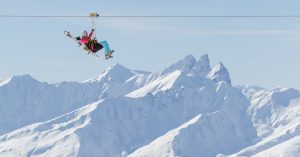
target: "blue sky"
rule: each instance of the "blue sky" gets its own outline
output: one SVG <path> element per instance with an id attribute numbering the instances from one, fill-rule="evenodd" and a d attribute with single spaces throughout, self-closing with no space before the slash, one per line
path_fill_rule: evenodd
<path id="1" fill-rule="evenodd" d="M 14 75 L 29 74 L 42 81 L 53 83 L 61 81 L 82 81 L 98 75 L 109 66 L 115 63 L 119 63 L 129 68 L 151 71 L 157 71 L 162 68 L 166 67 L 187 55 L 192 54 L 197 58 L 204 54 L 208 54 L 213 65 L 220 61 L 229 69 L 233 84 L 241 84 L 258 85 L 268 88 L 272 88 L 278 85 L 300 89 L 300 76 L 299 72 L 300 62 L 300 18 L 257 19 L 243 18 L 229 19 L 217 18 L 100 18 L 97 22 L 97 36 L 99 40 L 106 39 L 110 44 L 112 49 L 116 50 L 114 60 L 95 60 L 92 56 L 88 56 L 71 41 L 64 36 L 63 31 L 68 30 L 74 34 L 81 34 L 82 30 L 89 30 L 91 26 L 89 18 L 0 18 L 1 27 L 0 32 L 2 36 L 0 40 L 1 45 L 0 56 L 0 80 Z M 86 15 L 95 11 L 103 15 L 296 15 L 300 15 L 299 5 L 300 1 L 294 0 L 248 0 L 244 1 L 238 0 L 198 0 L 182 1 L 166 0 L 162 1 L 156 0 L 149 1 L 143 0 L 111 1 L 97 0 L 90 1 L 76 0 L 53 0 L 49 1 L 33 0 L 12 0 L 0 2 L 0 15 Z"/>

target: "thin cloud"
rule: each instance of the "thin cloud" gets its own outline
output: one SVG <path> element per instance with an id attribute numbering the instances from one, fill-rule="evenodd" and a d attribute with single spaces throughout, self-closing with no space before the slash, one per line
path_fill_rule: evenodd
<path id="1" fill-rule="evenodd" d="M 198 30 L 190 31 L 190 30 L 185 34 L 188 35 L 201 35 L 220 36 L 257 36 L 274 35 L 291 35 L 300 34 L 300 30 L 282 30 L 278 29 L 270 30 L 233 30 L 214 30 L 209 29 L 205 30 Z M 183 34 L 184 36 L 184 33 Z"/>
<path id="2" fill-rule="evenodd" d="M 161 24 L 161 23 L 149 20 L 145 21 L 139 20 L 138 21 L 134 20 L 127 20 L 122 19 L 120 20 L 114 20 L 116 21 L 111 20 L 103 22 L 102 26 L 116 29 L 120 31 L 129 35 L 143 37 L 157 34 L 167 36 L 224 36 L 254 36 L 277 35 L 300 35 L 300 30 L 287 28 L 288 29 L 240 29 L 236 30 L 220 29 L 214 29 L 201 27 L 191 26 L 181 26 Z"/>

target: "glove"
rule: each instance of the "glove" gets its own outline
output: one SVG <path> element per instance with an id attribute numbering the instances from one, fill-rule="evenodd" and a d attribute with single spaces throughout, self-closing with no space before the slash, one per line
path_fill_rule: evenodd
<path id="1" fill-rule="evenodd" d="M 80 37 L 76 37 L 76 40 L 80 40 Z"/>
<path id="2" fill-rule="evenodd" d="M 95 30 L 96 29 L 91 29 L 91 32 L 94 32 Z"/>

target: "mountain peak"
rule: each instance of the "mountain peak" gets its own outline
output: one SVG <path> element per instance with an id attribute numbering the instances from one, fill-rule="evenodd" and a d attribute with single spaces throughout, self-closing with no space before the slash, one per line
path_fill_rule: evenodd
<path id="1" fill-rule="evenodd" d="M 14 76 L 10 79 L 23 79 L 30 80 L 35 79 L 33 77 L 28 74 L 23 74 L 25 75 L 20 75 Z"/>
<path id="2" fill-rule="evenodd" d="M 200 57 L 198 63 L 200 61 L 204 61 L 209 62 L 209 59 L 208 54 L 205 54 Z"/>
<path id="3" fill-rule="evenodd" d="M 0 82 L 0 86 L 10 83 L 17 83 L 32 82 L 30 83 L 36 82 L 40 82 L 31 76 L 27 74 L 25 74 L 23 75 L 13 76 Z"/>
<path id="4" fill-rule="evenodd" d="M 208 54 L 205 54 L 199 58 L 198 62 L 193 55 L 190 54 L 186 56 L 185 55 L 184 59 L 180 60 L 177 62 L 173 64 L 162 72 L 162 74 L 170 73 L 175 71 L 176 70 L 180 70 L 183 74 L 185 73 L 190 75 L 191 76 L 197 76 L 204 77 L 208 74 L 211 69 Z"/>
<path id="5" fill-rule="evenodd" d="M 120 64 L 116 63 L 117 64 L 114 64 L 111 66 L 107 68 L 105 72 L 107 73 L 111 73 L 115 74 L 120 73 L 130 73 L 131 71 L 131 70 Z"/>
<path id="6" fill-rule="evenodd" d="M 222 62 L 221 62 L 214 66 L 214 67 L 209 73 L 207 76 L 207 78 L 212 79 L 210 80 L 215 80 L 217 82 L 223 81 L 228 83 L 231 84 L 231 81 L 229 73 L 227 69 L 223 64 Z"/>
<path id="7" fill-rule="evenodd" d="M 94 78 L 84 81 L 84 83 L 89 82 L 99 81 L 106 80 L 106 81 L 111 80 L 118 82 L 123 82 L 123 81 L 128 79 L 134 75 L 138 74 L 138 72 L 131 70 L 120 64 L 116 63 L 109 67 L 102 73 L 98 76 Z"/>
<path id="8" fill-rule="evenodd" d="M 118 63 L 116 63 L 112 65 L 106 70 L 117 70 L 115 69 L 124 70 L 129 70 L 129 69 L 122 65 Z"/>
<path id="9" fill-rule="evenodd" d="M 192 70 L 193 73 L 199 75 L 197 76 L 205 77 L 209 72 L 211 70 L 210 63 L 209 59 L 207 54 L 204 54 L 204 55 L 200 57 L 198 61 L 195 65 Z"/>
<path id="10" fill-rule="evenodd" d="M 193 63 L 197 60 L 195 58 L 192 54 L 188 54 L 188 55 L 184 57 L 183 61 L 185 62 L 183 63 Z"/>
<path id="11" fill-rule="evenodd" d="M 164 70 L 163 70 L 162 74 L 170 73 L 176 71 L 174 70 L 179 70 L 184 73 L 185 73 L 191 70 L 197 62 L 194 56 L 190 54 L 186 56 L 185 55 L 184 59 L 180 60 L 177 62 L 173 64 Z"/>

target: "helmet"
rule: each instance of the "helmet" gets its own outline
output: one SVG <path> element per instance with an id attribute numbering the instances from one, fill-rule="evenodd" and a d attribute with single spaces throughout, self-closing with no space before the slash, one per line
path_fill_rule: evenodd
<path id="1" fill-rule="evenodd" d="M 84 37 L 88 36 L 88 32 L 87 31 L 83 31 L 82 33 L 82 37 Z"/>

